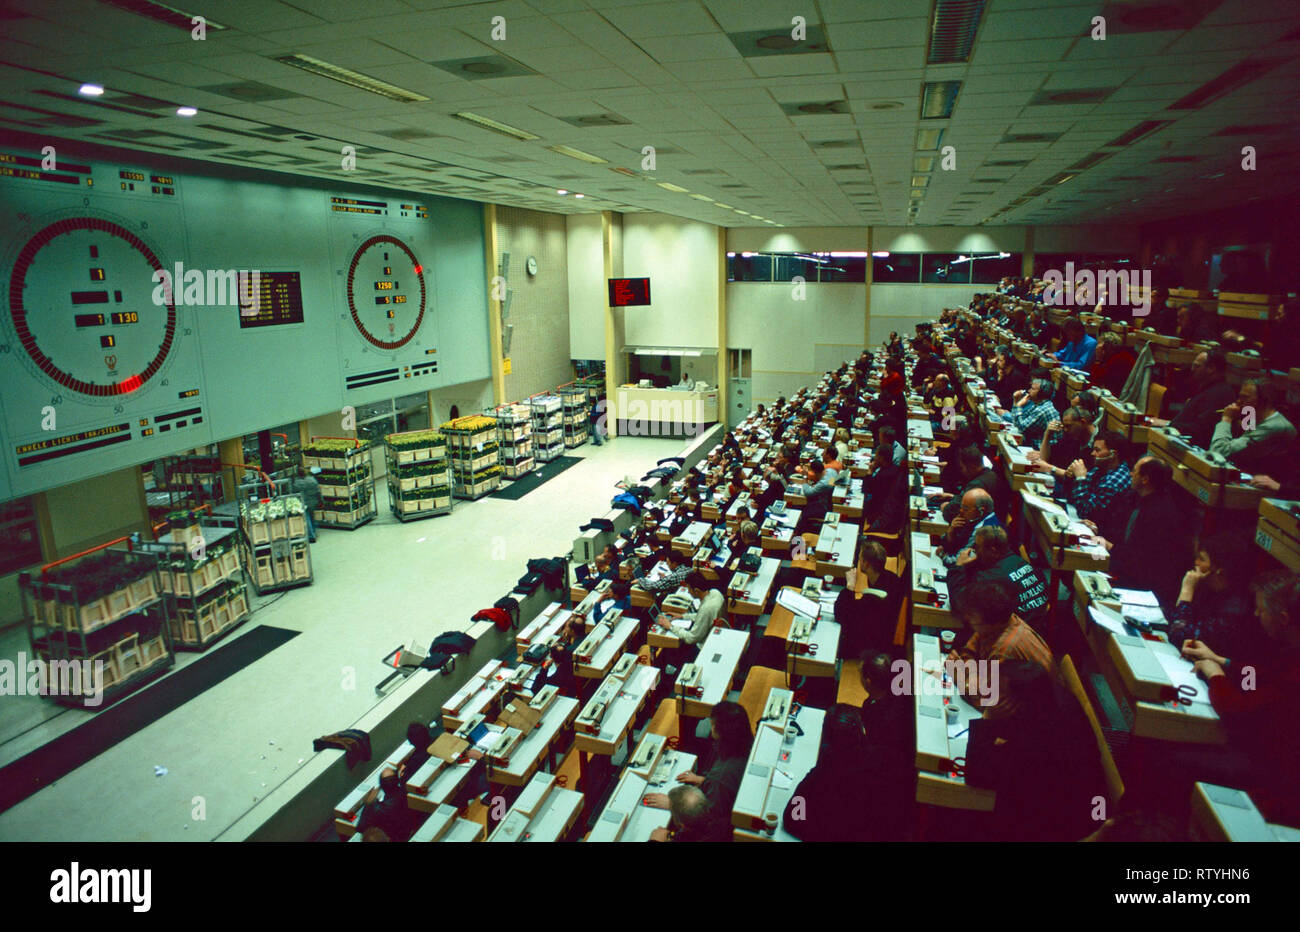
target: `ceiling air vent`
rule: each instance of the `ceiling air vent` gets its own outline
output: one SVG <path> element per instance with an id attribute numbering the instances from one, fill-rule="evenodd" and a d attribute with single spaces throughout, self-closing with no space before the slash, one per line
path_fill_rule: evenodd
<path id="1" fill-rule="evenodd" d="M 964 63 L 969 60 L 985 5 L 985 0 L 936 0 L 931 23 L 927 64 L 941 64 Z"/>

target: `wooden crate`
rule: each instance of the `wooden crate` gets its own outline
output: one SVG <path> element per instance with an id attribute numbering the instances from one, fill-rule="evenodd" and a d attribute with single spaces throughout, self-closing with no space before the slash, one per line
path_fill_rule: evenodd
<path id="1" fill-rule="evenodd" d="M 288 520 L 284 517 L 269 519 L 271 540 L 283 540 L 289 538 Z"/>
<path id="2" fill-rule="evenodd" d="M 144 666 L 138 642 L 138 633 L 133 633 L 118 642 L 114 647 L 117 665 L 122 678 L 126 678 Z"/>
<path id="3" fill-rule="evenodd" d="M 418 477 L 399 478 L 399 490 L 403 492 L 413 491 L 417 487 Z"/>
<path id="4" fill-rule="evenodd" d="M 408 514 L 417 512 L 422 509 L 419 500 L 398 500 L 396 503 L 398 511 L 403 514 Z"/>
<path id="5" fill-rule="evenodd" d="M 225 628 L 231 620 L 229 599 L 226 597 L 219 597 L 212 602 L 215 628 L 218 630 Z"/>
<path id="6" fill-rule="evenodd" d="M 105 615 L 107 621 L 112 621 L 125 616 L 133 610 L 129 585 L 109 593 L 104 597 Z"/>
<path id="7" fill-rule="evenodd" d="M 143 578 L 132 582 L 129 587 L 129 593 L 133 608 L 137 609 L 155 599 L 158 595 L 157 586 L 154 574 L 151 573 Z"/>
<path id="8" fill-rule="evenodd" d="M 306 536 L 307 532 L 305 515 L 298 514 L 287 516 L 288 528 L 288 534 L 290 538 L 296 538 Z"/>
<path id="9" fill-rule="evenodd" d="M 310 574 L 310 566 L 307 546 L 300 544 L 292 546 L 291 555 L 291 561 L 294 579 L 298 579 L 307 578 Z"/>
<path id="10" fill-rule="evenodd" d="M 415 477 L 415 488 L 422 489 L 431 487 L 433 479 L 433 475 L 427 475 L 423 476 Z"/>
<path id="11" fill-rule="evenodd" d="M 237 552 L 233 549 L 231 549 L 222 554 L 220 558 L 220 562 L 222 574 L 222 578 L 228 578 L 234 574 L 239 568 L 239 564 Z"/>
<path id="12" fill-rule="evenodd" d="M 171 572 L 172 582 L 172 590 L 177 596 L 188 597 L 193 594 L 192 584 L 201 587 L 203 582 L 201 569 L 192 573 L 182 569 L 178 569 Z"/>
<path id="13" fill-rule="evenodd" d="M 241 619 L 247 615 L 248 611 L 248 605 L 244 591 L 241 589 L 232 593 L 230 600 L 230 614 L 232 623 Z"/>
<path id="14" fill-rule="evenodd" d="M 260 554 L 256 556 L 256 567 L 255 572 L 258 588 L 264 588 L 275 584 L 275 580 L 272 567 L 270 554 Z"/>
<path id="15" fill-rule="evenodd" d="M 109 620 L 105 613 L 106 607 L 103 597 L 79 607 L 66 603 L 59 603 L 58 608 L 63 627 L 69 630 L 75 630 L 88 631 L 101 626 Z"/>
<path id="16" fill-rule="evenodd" d="M 248 535 L 250 540 L 253 545 L 257 545 L 269 542 L 270 538 L 270 528 L 268 522 L 264 521 L 257 521 L 246 525 Z"/>
<path id="17" fill-rule="evenodd" d="M 147 667 L 154 663 L 166 654 L 166 645 L 161 635 L 149 641 L 140 644 L 140 657 L 142 666 Z"/>

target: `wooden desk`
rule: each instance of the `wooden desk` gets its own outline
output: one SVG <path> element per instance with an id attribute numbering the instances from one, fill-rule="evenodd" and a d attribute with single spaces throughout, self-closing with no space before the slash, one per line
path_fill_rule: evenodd
<path id="1" fill-rule="evenodd" d="M 941 505 L 931 508 L 927 505 L 924 495 L 913 495 L 909 497 L 910 525 L 912 531 L 924 533 L 928 539 L 929 535 L 944 535 L 948 528 L 948 522 L 943 518 Z"/>
<path id="2" fill-rule="evenodd" d="M 840 624 L 834 620 L 833 606 L 838 591 L 823 593 L 820 603 L 821 612 L 811 634 L 808 653 L 787 653 L 786 663 L 788 676 L 828 677 L 833 679 L 837 674 L 839 642 L 842 631 Z M 789 649 L 788 638 L 795 614 L 779 603 L 775 604 L 763 636 L 776 639 Z M 796 587 L 786 587 L 789 591 L 800 592 Z"/>
<path id="3" fill-rule="evenodd" d="M 790 550 L 794 527 L 796 526 L 801 516 L 801 510 L 787 507 L 782 515 L 772 515 L 769 511 L 769 516 L 764 521 L 760 529 L 760 540 L 763 550 L 786 552 Z"/>
<path id="4" fill-rule="evenodd" d="M 411 777 L 406 784 L 408 807 L 417 811 L 432 812 L 452 798 L 462 788 L 477 762 L 469 759 L 451 765 L 432 755 Z"/>
<path id="5" fill-rule="evenodd" d="M 638 664 L 621 685 L 615 697 L 609 704 L 600 722 L 600 731 L 594 734 L 579 731 L 575 733 L 574 748 L 586 754 L 612 756 L 632 729 L 635 718 L 658 682 L 660 672 L 657 668 Z"/>
<path id="6" fill-rule="evenodd" d="M 840 521 L 837 517 L 833 522 L 829 519 L 823 523 L 815 549 L 815 555 L 817 559 L 817 575 L 822 576 L 828 575 L 843 579 L 848 570 L 854 566 L 857 558 L 857 544 L 861 529 L 861 525 Z"/>
<path id="7" fill-rule="evenodd" d="M 612 619 L 613 611 L 601 623 L 607 625 L 609 633 L 596 644 L 590 660 L 579 662 L 576 647 L 573 668 L 576 676 L 586 679 L 600 679 L 607 675 L 617 659 L 625 652 L 629 643 L 639 628 L 639 621 L 620 612 L 613 624 L 607 624 Z"/>
<path id="8" fill-rule="evenodd" d="M 918 773 L 917 801 L 940 807 L 992 811 L 995 799 L 995 791 L 970 787 L 952 768 L 952 761 L 965 758 L 970 722 L 981 716 L 980 711 L 959 697 L 951 684 L 945 684 L 931 674 L 942 670 L 943 658 L 938 637 L 916 633 L 913 638 L 911 687 L 914 699 L 916 732 L 916 765 Z M 950 722 L 947 710 L 952 710 L 956 717 Z"/>
<path id="9" fill-rule="evenodd" d="M 744 578 L 738 573 L 732 578 L 732 594 L 727 595 L 731 602 L 730 611 L 731 615 L 756 616 L 762 614 L 770 596 L 772 587 L 781 562 L 778 558 L 761 557 L 758 571 L 752 577 Z M 736 586 L 744 586 L 737 590 Z"/>
<path id="10" fill-rule="evenodd" d="M 861 518 L 864 506 L 864 493 L 861 479 L 850 479 L 849 487 L 836 486 L 832 496 L 832 510 L 842 517 L 851 518 Z"/>
<path id="11" fill-rule="evenodd" d="M 1277 559 L 1281 564 L 1294 572 L 1300 572 L 1300 527 L 1295 516 L 1291 512 L 1291 508 L 1300 508 L 1300 503 L 1271 498 L 1261 500 L 1255 540 L 1257 545 Z"/>
<path id="12" fill-rule="evenodd" d="M 465 843 L 481 841 L 485 832 L 484 826 L 471 820 L 457 817 L 458 810 L 453 806 L 446 804 L 437 807 L 411 837 L 410 842 L 438 842 Z"/>
<path id="13" fill-rule="evenodd" d="M 909 569 L 911 580 L 912 625 L 921 627 L 942 628 L 958 628 L 964 626 L 952 613 L 946 578 L 948 569 L 936 553 L 936 546 L 931 543 L 929 535 L 922 532 L 913 531 L 910 538 L 911 550 Z"/>
<path id="14" fill-rule="evenodd" d="M 487 842 L 555 842 L 564 837 L 574 825 L 583 807 L 582 793 L 558 787 L 553 774 L 539 773 L 533 777 L 489 836 Z"/>
<path id="15" fill-rule="evenodd" d="M 510 668 L 505 668 L 500 660 L 492 660 L 487 663 L 444 703 L 441 710 L 442 725 L 449 731 L 455 731 L 467 720 L 478 714 L 490 717 L 492 709 L 498 705 L 505 689 Z"/>
<path id="16" fill-rule="evenodd" d="M 1181 658 L 1179 649 L 1164 640 L 1156 641 L 1114 632 L 1093 620 L 1088 610 L 1093 603 L 1105 604 L 1104 595 L 1110 592 L 1109 582 L 1102 572 L 1078 572 L 1074 581 L 1074 613 L 1099 669 L 1117 695 L 1124 696 L 1133 711 L 1132 733 L 1137 736 L 1184 743 L 1223 744 L 1226 738 L 1220 719 L 1210 703 L 1204 683 L 1195 677 L 1192 663 Z M 1193 683 L 1198 693 L 1188 706 L 1175 701 L 1178 683 Z"/>
<path id="17" fill-rule="evenodd" d="M 592 842 L 646 842 L 655 829 L 669 826 L 670 812 L 647 806 L 642 802 L 648 793 L 666 793 L 679 784 L 677 778 L 680 774 L 692 772 L 696 764 L 695 755 L 671 749 L 663 736 L 647 732 L 631 754 L 609 799 L 597 818 L 585 841 Z"/>
<path id="18" fill-rule="evenodd" d="M 491 767 L 488 774 L 489 784 L 519 787 L 524 786 L 538 770 L 544 761 L 548 761 L 561 732 L 570 727 L 579 710 L 579 703 L 577 699 L 560 696 L 552 701 L 535 729 L 526 735 L 513 751 L 508 765 Z"/>
<path id="19" fill-rule="evenodd" d="M 673 694 L 678 700 L 679 718 L 702 719 L 708 716 L 716 704 L 724 700 L 729 692 L 741 659 L 748 644 L 749 634 L 745 631 L 714 627 L 700 646 L 700 651 L 695 663 L 700 668 L 699 695 L 688 694 L 677 685 L 681 675 L 679 671 L 673 685 Z"/>
<path id="20" fill-rule="evenodd" d="M 1242 474 L 1234 465 L 1217 463 L 1211 460 L 1208 453 L 1192 446 L 1174 435 L 1166 428 L 1152 428 L 1148 437 L 1148 452 L 1171 466 L 1175 483 L 1193 494 L 1199 502 L 1210 508 L 1235 510 L 1258 511 L 1265 492 L 1255 488 L 1242 479 Z"/>
<path id="21" fill-rule="evenodd" d="M 1282 825 L 1267 823 L 1246 791 L 1200 782 L 1193 786 L 1190 833 L 1193 840 L 1213 842 L 1251 842 L 1300 841 L 1300 829 Z"/>
<path id="22" fill-rule="evenodd" d="M 745 840 L 780 841 L 796 841 L 781 825 L 784 811 L 799 784 L 816 764 L 825 712 L 811 707 L 803 707 L 791 718 L 803 732 L 785 740 L 786 722 L 760 722 L 755 737 L 732 812 L 732 825 Z M 774 819 L 777 824 L 772 832 L 767 831 L 767 819 Z"/>
<path id="23" fill-rule="evenodd" d="M 516 652 L 518 657 L 522 658 L 524 654 L 532 645 L 545 642 L 559 635 L 564 625 L 572 617 L 572 612 L 561 607 L 560 603 L 552 602 L 531 621 L 516 633 Z"/>

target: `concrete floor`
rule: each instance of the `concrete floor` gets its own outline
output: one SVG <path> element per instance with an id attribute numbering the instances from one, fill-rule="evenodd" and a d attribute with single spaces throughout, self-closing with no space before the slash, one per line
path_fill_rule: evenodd
<path id="1" fill-rule="evenodd" d="M 530 558 L 568 553 L 580 524 L 607 510 L 616 482 L 628 474 L 637 479 L 660 458 L 678 454 L 686 445 L 682 440 L 636 437 L 565 452 L 585 459 L 519 500 L 486 499 L 457 503 L 452 515 L 401 524 L 389 511 L 384 483 L 377 484 L 378 518 L 355 531 L 322 530 L 312 550 L 314 584 L 261 599 L 253 617 L 230 636 L 235 638 L 261 623 L 303 632 L 299 636 L 0 815 L 0 841 L 145 841 L 212 840 L 294 771 L 310 754 L 312 739 L 350 726 L 378 701 L 372 687 L 386 674 L 379 660 L 391 650 L 416 636 L 426 644 L 443 631 L 467 629 L 470 616 L 510 591 Z M 0 705 L 0 764 L 7 763 L 89 719 L 93 713 L 65 709 L 38 697 L 6 697 Z M 24 628 L 0 634 L 0 656 L 14 658 L 28 647 Z M 202 655 L 180 653 L 177 669 Z"/>

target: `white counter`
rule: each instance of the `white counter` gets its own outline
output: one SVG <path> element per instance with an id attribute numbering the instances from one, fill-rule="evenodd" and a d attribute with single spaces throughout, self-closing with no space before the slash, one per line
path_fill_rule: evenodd
<path id="1" fill-rule="evenodd" d="M 718 422 L 718 390 L 686 391 L 625 386 L 615 390 L 613 417 L 619 422 L 618 433 L 622 435 L 637 436 L 693 433 L 701 426 Z"/>

